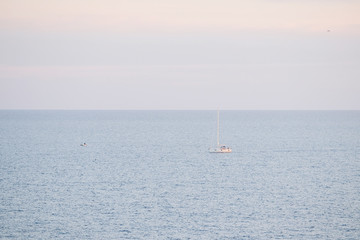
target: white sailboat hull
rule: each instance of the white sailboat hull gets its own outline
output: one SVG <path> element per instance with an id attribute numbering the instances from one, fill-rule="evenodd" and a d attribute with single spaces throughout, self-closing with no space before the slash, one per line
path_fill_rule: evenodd
<path id="1" fill-rule="evenodd" d="M 222 148 L 218 147 L 220 148 L 210 148 L 209 151 L 211 153 L 231 153 L 232 151 L 232 149 L 230 148 Z"/>

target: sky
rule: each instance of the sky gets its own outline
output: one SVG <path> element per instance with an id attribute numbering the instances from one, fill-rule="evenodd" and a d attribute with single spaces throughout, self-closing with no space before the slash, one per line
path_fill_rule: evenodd
<path id="1" fill-rule="evenodd" d="M 260 110 L 360 110 L 360 1 L 354 0 L 175 0 L 0 0 L 0 109 L 50 109 L 189 110 L 207 109 Z"/>

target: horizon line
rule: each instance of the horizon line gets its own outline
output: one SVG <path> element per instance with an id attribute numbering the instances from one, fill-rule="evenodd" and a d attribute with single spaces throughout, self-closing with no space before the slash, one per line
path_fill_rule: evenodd
<path id="1" fill-rule="evenodd" d="M 43 108 L 45 109 L 0 109 L 0 111 L 218 111 L 216 110 L 225 111 L 360 111 L 360 109 L 220 109 L 216 108 L 212 109 L 47 109 Z"/>

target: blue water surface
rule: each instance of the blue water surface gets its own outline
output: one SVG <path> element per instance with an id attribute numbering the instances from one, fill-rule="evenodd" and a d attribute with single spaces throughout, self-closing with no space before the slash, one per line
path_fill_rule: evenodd
<path id="1" fill-rule="evenodd" d="M 210 154 L 207 149 L 216 145 L 216 111 L 2 111 L 0 113 L 0 239 L 360 239 L 360 111 L 221 111 L 221 143 L 229 145 L 234 151 L 229 154 Z M 87 147 L 79 146 L 86 141 Z"/>

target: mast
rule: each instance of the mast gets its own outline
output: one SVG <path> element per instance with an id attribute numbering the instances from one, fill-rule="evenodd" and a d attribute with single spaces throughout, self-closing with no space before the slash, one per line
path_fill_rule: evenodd
<path id="1" fill-rule="evenodd" d="M 219 130 L 220 126 L 219 121 L 219 110 L 217 110 L 217 145 L 219 146 L 220 145 L 219 142 Z"/>

